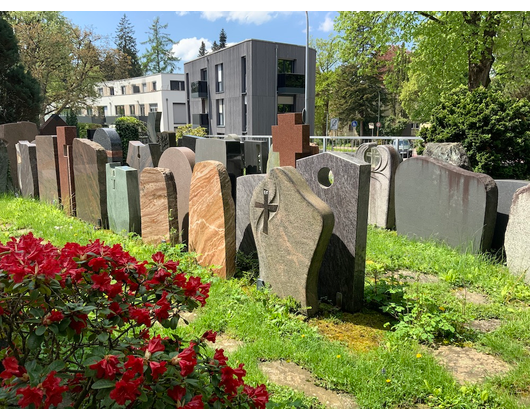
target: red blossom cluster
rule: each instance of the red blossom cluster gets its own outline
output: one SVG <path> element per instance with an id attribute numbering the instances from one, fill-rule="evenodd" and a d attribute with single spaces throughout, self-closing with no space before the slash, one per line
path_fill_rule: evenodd
<path id="1" fill-rule="evenodd" d="M 49 408 L 65 404 L 65 394 L 69 404 L 76 408 L 110 408 L 113 404 L 133 408 L 265 408 L 269 396 L 263 384 L 255 388 L 244 383 L 245 371 L 242 364 L 235 368 L 230 367 L 222 349 L 216 349 L 213 359 L 205 356 L 206 340 L 215 344 L 216 332 L 208 331 L 198 340 L 185 344 L 179 338 L 151 337 L 150 331 L 156 322 L 171 330 L 177 326 L 180 310 L 192 310 L 200 305 L 204 306 L 209 295 L 210 284 L 202 282 L 200 278 L 179 271 L 179 262 L 166 260 L 162 251 L 152 255 L 152 263 L 137 261 L 119 245 L 108 246 L 98 240 L 85 245 L 70 243 L 59 249 L 30 233 L 18 239 L 13 238 L 4 245 L 0 242 L 0 337 L 7 337 L 7 347 L 0 349 L 1 406 L 17 405 L 21 407 Z"/>

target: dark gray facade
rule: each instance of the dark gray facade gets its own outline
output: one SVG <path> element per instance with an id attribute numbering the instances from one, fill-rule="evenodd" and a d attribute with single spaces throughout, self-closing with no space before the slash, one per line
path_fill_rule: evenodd
<path id="1" fill-rule="evenodd" d="M 271 125 L 277 125 L 277 113 L 280 105 L 282 112 L 301 112 L 305 105 L 305 73 L 306 47 L 288 44 L 257 40 L 247 40 L 184 64 L 187 96 L 187 117 L 188 123 L 207 127 L 211 135 L 235 134 L 242 135 L 271 135 Z M 308 122 L 312 136 L 314 125 L 316 51 L 310 48 L 308 56 Z"/>

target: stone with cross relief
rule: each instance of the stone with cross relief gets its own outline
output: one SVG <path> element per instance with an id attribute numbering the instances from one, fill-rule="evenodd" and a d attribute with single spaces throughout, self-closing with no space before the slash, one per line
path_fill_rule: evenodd
<path id="1" fill-rule="evenodd" d="M 290 296 L 297 300 L 308 315 L 314 314 L 318 309 L 318 276 L 321 264 L 333 230 L 334 218 L 331 208 L 313 193 L 306 182 L 295 168 L 288 166 L 273 168 L 266 177 L 254 190 L 250 204 L 250 220 L 258 254 L 261 280 L 270 286 L 275 293 L 282 297 Z"/>

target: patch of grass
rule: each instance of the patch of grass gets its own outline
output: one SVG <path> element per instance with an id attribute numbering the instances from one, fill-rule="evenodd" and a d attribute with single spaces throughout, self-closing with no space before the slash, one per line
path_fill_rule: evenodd
<path id="1" fill-rule="evenodd" d="M 410 408 L 424 405 L 436 408 L 530 408 L 529 390 L 530 364 L 528 356 L 530 345 L 530 288 L 522 279 L 510 275 L 506 268 L 489 257 L 463 254 L 434 242 L 411 241 L 392 232 L 368 227 L 365 299 L 367 307 L 359 314 L 347 314 L 326 304 L 315 318 L 307 319 L 293 299 L 280 299 L 267 288 L 256 289 L 257 266 L 255 258 L 238 258 L 238 277 L 226 280 L 211 276 L 210 270 L 196 265 L 193 254 L 183 252 L 180 247 L 146 245 L 135 235 L 119 235 L 106 230 L 95 230 L 91 225 L 65 215 L 60 209 L 32 200 L 2 196 L 0 200 L 0 241 L 5 242 L 12 235 L 18 236 L 29 230 L 59 246 L 71 241 L 85 243 L 98 238 L 108 244 L 121 243 L 126 250 L 140 260 L 147 259 L 159 249 L 169 258 L 179 260 L 183 269 L 212 282 L 207 305 L 197 310 L 197 319 L 174 330 L 159 329 L 161 334 L 196 337 L 211 329 L 243 342 L 243 346 L 229 355 L 229 363 L 232 367 L 244 362 L 249 385 L 266 383 L 272 394 L 270 408 L 323 408 L 318 402 L 288 388 L 269 383 L 259 368 L 259 361 L 287 360 L 310 371 L 322 387 L 352 394 L 361 408 Z M 447 343 L 451 340 L 461 345 L 470 345 L 501 357 L 514 367 L 509 373 L 476 385 L 459 385 L 447 370 L 419 344 Z M 471 319 L 501 319 L 501 329 L 490 333 L 472 333 L 464 327 Z M 463 289 L 487 295 L 488 303 L 474 304 L 455 293 Z M 421 283 L 422 274 L 431 276 L 438 283 Z"/>

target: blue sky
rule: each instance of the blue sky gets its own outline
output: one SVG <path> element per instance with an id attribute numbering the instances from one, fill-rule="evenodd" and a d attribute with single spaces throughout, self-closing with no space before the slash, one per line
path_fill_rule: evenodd
<path id="1" fill-rule="evenodd" d="M 197 57 L 201 41 L 205 42 L 206 48 L 210 49 L 212 42 L 218 40 L 221 29 L 225 29 L 228 44 L 236 43 L 250 38 L 301 45 L 306 44 L 306 15 L 304 11 L 278 11 L 272 12 L 248 11 L 132 11 L 124 7 L 124 11 L 66 11 L 62 13 L 80 27 L 91 27 L 95 33 L 107 38 L 109 45 L 113 46 L 113 38 L 118 24 L 125 12 L 134 29 L 138 47 L 141 54 L 147 46 L 140 43 L 147 40 L 147 32 L 154 19 L 158 16 L 162 24 L 169 24 L 165 31 L 174 40 L 179 42 L 174 47 L 175 54 L 181 58 L 180 71 L 183 71 L 183 63 Z M 331 11 L 309 11 L 310 36 L 314 38 L 327 38 L 333 29 L 333 19 L 339 13 Z"/>

